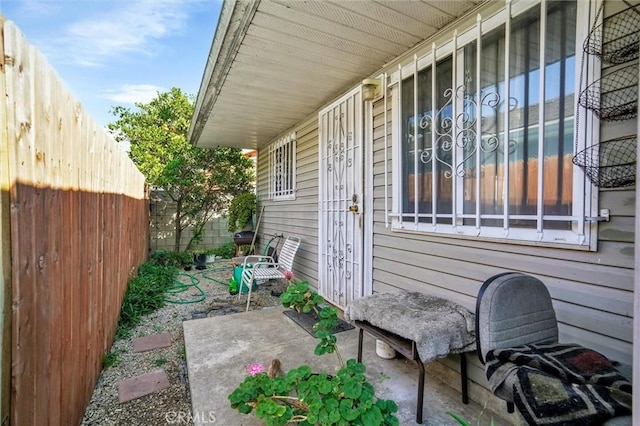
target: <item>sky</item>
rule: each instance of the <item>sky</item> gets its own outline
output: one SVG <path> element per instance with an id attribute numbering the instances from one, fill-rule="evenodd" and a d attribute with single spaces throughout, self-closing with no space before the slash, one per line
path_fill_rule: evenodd
<path id="1" fill-rule="evenodd" d="M 134 102 L 147 103 L 159 93 L 178 86 L 184 93 L 197 95 L 223 0 L 0 0 L 0 11 L 6 19 L 14 22 L 25 35 L 29 43 L 40 51 L 88 113 L 99 125 L 104 126 L 117 119 L 110 112 L 113 106 L 119 105 L 135 109 Z"/>

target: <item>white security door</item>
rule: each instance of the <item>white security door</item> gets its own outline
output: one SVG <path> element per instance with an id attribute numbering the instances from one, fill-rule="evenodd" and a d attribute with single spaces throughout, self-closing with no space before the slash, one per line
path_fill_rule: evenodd
<path id="1" fill-rule="evenodd" d="M 362 128 L 363 124 L 361 93 L 359 87 L 319 113 L 319 290 L 320 294 L 328 301 L 343 308 L 352 300 L 363 296 L 363 219 L 363 180 L 362 176 L 363 162 L 362 144 L 363 136 Z"/>

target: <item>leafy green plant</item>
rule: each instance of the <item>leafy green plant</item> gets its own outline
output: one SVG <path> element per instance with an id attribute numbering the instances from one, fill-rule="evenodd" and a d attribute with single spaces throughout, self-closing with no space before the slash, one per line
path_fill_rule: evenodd
<path id="1" fill-rule="evenodd" d="M 156 250 L 150 257 L 149 262 L 155 265 L 160 266 L 180 268 L 186 265 L 191 264 L 193 259 L 191 254 L 187 252 L 174 252 L 162 250 Z"/>
<path id="2" fill-rule="evenodd" d="M 227 209 L 230 198 L 249 190 L 254 179 L 254 163 L 242 153 L 240 149 L 221 146 L 213 149 L 197 147 L 189 142 L 188 134 L 194 110 L 194 97 L 175 87 L 166 92 L 160 93 L 148 103 L 136 103 L 134 108 L 116 105 L 111 112 L 117 120 L 107 126 L 117 141 L 130 143 L 129 155 L 152 188 L 161 190 L 177 205 L 173 222 L 174 252 L 182 251 L 182 232 L 189 228 L 194 232 L 184 251 L 188 251 L 203 239 L 205 224 L 218 213 L 222 213 Z"/>
<path id="3" fill-rule="evenodd" d="M 160 367 L 166 364 L 168 361 L 166 358 L 162 357 L 155 359 L 153 362 L 155 366 Z"/>
<path id="4" fill-rule="evenodd" d="M 180 357 L 183 361 L 186 361 L 186 349 L 184 345 L 178 347 L 177 352 Z"/>
<path id="5" fill-rule="evenodd" d="M 323 355 L 327 353 L 335 353 L 338 359 L 340 366 L 344 368 L 344 363 L 336 344 L 337 340 L 332 330 L 338 325 L 339 321 L 337 314 L 337 309 L 328 306 L 318 309 L 321 304 L 324 303 L 324 298 L 315 292 L 310 291 L 308 281 L 303 281 L 296 283 L 291 283 L 280 297 L 283 307 L 294 308 L 297 312 L 308 313 L 314 310 L 320 319 L 313 327 L 316 336 L 320 341 L 313 352 L 317 355 Z"/>
<path id="6" fill-rule="evenodd" d="M 464 426 L 470 426 L 470 423 L 463 418 L 459 415 L 455 413 L 451 412 L 447 412 L 447 414 L 453 418 L 457 422 L 461 425 Z"/>
<path id="7" fill-rule="evenodd" d="M 248 245 L 243 245 L 239 246 L 239 251 L 241 254 L 242 255 L 249 255 L 251 250 L 251 245 L 250 245 L 246 244 Z"/>
<path id="8" fill-rule="evenodd" d="M 131 331 L 140 321 L 143 316 L 153 312 L 165 305 L 165 293 L 168 288 L 173 285 L 173 280 L 178 268 L 177 264 L 182 265 L 186 253 L 172 254 L 165 252 L 155 252 L 149 261 L 141 265 L 138 270 L 138 274 L 130 279 L 123 300 L 118 321 L 116 336 L 117 339 L 125 338 L 131 335 Z"/>
<path id="9" fill-rule="evenodd" d="M 118 366 L 121 362 L 119 358 L 119 352 L 117 351 L 111 351 L 103 355 L 102 365 L 104 369 L 114 366 Z"/>
<path id="10" fill-rule="evenodd" d="M 316 293 L 310 290 L 308 281 L 290 285 L 280 298 L 285 307 L 290 307 L 299 312 L 308 312 L 315 311 L 320 319 L 313 327 L 320 341 L 315 349 L 316 355 L 335 352 L 341 367 L 335 376 L 323 372 L 314 373 L 310 366 L 304 365 L 290 370 L 286 375 L 273 377 L 262 368 L 251 366 L 250 373 L 238 387 L 229 395 L 231 406 L 244 414 L 255 412 L 256 417 L 263 420 L 267 426 L 281 426 L 291 423 L 297 423 L 304 425 L 398 425 L 399 421 L 394 414 L 398 408 L 394 401 L 375 398 L 374 387 L 365 379 L 366 366 L 351 359 L 344 363 L 336 345 L 336 339 L 332 331 L 338 321 L 336 308 L 319 306 L 324 303 L 324 299 Z"/>
<path id="11" fill-rule="evenodd" d="M 205 249 L 196 249 L 191 251 L 191 252 L 195 259 L 196 256 L 203 255 L 208 256 L 215 255 L 216 250 L 214 249 L 209 248 Z"/>
<path id="12" fill-rule="evenodd" d="M 250 192 L 244 192 L 234 197 L 229 206 L 228 211 L 228 231 L 233 233 L 240 229 L 242 229 L 256 212 L 256 195 Z"/>
<path id="13" fill-rule="evenodd" d="M 235 254 L 235 244 L 232 240 L 215 249 L 213 249 L 213 254 L 222 258 L 223 259 L 231 259 Z"/>
<path id="14" fill-rule="evenodd" d="M 447 414 L 453 418 L 458 423 L 463 426 L 471 426 L 471 423 L 469 422 L 461 416 L 459 414 L 451 412 L 447 412 Z M 482 417 L 486 409 L 486 403 L 485 405 L 480 413 L 480 414 L 477 421 L 477 426 L 480 426 Z M 494 422 L 493 417 L 490 421 L 489 426 L 494 426 Z"/>

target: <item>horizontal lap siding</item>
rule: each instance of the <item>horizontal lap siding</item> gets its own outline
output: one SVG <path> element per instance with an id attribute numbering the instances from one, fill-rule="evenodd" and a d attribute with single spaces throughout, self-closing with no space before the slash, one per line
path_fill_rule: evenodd
<path id="1" fill-rule="evenodd" d="M 260 235 L 260 253 L 273 234 L 283 233 L 285 237 L 290 235 L 299 236 L 303 240 L 297 253 L 293 268 L 296 278 L 309 281 L 316 287 L 318 278 L 318 123 L 316 117 L 312 117 L 295 127 L 297 138 L 296 177 L 296 200 L 277 201 L 269 200 L 269 145 L 263 147 L 258 151 L 257 174 L 257 194 L 260 212 L 261 206 L 265 207 L 258 231 Z"/>

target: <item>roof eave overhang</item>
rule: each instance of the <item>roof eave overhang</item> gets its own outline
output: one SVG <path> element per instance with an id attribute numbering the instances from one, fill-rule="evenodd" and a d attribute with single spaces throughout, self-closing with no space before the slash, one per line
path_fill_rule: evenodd
<path id="1" fill-rule="evenodd" d="M 211 113 L 219 92 L 222 87 L 240 47 L 243 39 L 251 23 L 259 4 L 260 0 L 227 0 L 223 3 L 214 37 L 203 76 L 197 96 L 193 118 L 189 130 L 188 138 L 194 146 L 198 146 L 205 125 Z M 251 148 L 239 145 L 238 148 Z"/>

